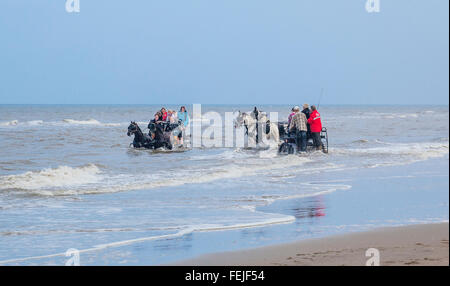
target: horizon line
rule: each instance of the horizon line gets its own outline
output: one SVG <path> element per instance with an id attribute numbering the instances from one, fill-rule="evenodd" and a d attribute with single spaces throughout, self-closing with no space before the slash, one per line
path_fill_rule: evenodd
<path id="1" fill-rule="evenodd" d="M 293 105 L 297 105 L 300 103 L 0 103 L 0 106 L 58 106 L 62 105 L 69 106 L 132 106 L 140 106 L 168 105 L 166 106 L 175 105 L 192 105 L 196 104 L 207 105 L 214 105 L 225 106 L 229 105 L 248 106 L 256 106 L 260 105 L 262 106 L 273 105 L 278 106 Z M 322 103 L 321 106 L 445 106 L 449 107 L 449 103 L 436 103 L 432 104 L 418 103 L 411 104 L 389 103 L 365 103 L 367 104 L 359 103 L 330 103 L 328 104 Z"/>

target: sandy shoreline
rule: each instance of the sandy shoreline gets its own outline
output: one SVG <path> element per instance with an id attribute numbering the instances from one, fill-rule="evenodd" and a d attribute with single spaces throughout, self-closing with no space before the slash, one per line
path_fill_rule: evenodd
<path id="1" fill-rule="evenodd" d="M 229 265 L 252 265 L 275 266 L 303 266 L 314 265 L 323 266 L 328 265 L 333 266 L 346 265 L 363 266 L 369 258 L 365 256 L 367 248 L 375 248 L 379 250 L 381 266 L 408 265 L 415 265 L 419 266 L 436 265 L 449 266 L 449 223 L 438 223 L 396 227 L 382 228 L 371 231 L 354 233 L 278 245 L 240 251 L 210 254 L 193 259 L 179 262 L 174 265 L 212 265 L 216 266 Z"/>

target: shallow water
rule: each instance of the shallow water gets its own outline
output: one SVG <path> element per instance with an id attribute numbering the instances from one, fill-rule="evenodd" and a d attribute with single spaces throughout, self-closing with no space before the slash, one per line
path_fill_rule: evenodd
<path id="1" fill-rule="evenodd" d="M 182 244 L 194 234 L 223 230 L 236 230 L 267 225 L 275 229 L 280 224 L 293 225 L 301 219 L 301 215 L 273 207 L 281 202 L 310 201 L 344 197 L 356 184 L 350 178 L 362 170 L 368 174 L 379 174 L 391 168 L 442 159 L 448 167 L 449 126 L 449 107 L 337 106 L 321 106 L 323 124 L 328 128 L 330 139 L 330 154 L 317 152 L 301 155 L 278 156 L 275 149 L 258 151 L 241 148 L 195 148 L 182 152 L 156 152 L 128 148 L 132 138 L 126 136 L 126 130 L 130 120 L 138 121 L 143 129 L 158 107 L 154 106 L 0 106 L 0 206 L 0 263 L 34 264 L 50 262 L 35 257 L 63 254 L 68 248 L 75 248 L 90 254 L 89 264 L 117 264 L 119 260 L 94 254 L 107 249 L 117 257 L 125 255 L 121 247 L 137 245 L 146 241 L 161 245 L 162 241 L 172 240 L 167 252 L 177 259 L 183 259 L 194 253 L 179 252 L 175 240 Z M 430 201 L 424 191 L 422 204 L 400 216 L 395 208 L 386 205 L 382 221 L 370 223 L 373 228 L 392 220 L 394 224 L 411 223 L 412 218 L 417 221 L 435 222 L 448 220 L 448 195 L 443 197 L 444 208 L 437 207 L 430 218 Z M 202 106 L 203 112 L 214 111 L 221 113 L 239 110 L 251 110 L 252 106 Z M 364 230 L 364 223 L 356 224 L 349 218 L 336 222 L 330 221 L 328 225 L 338 224 L 341 229 Z M 287 118 L 289 106 L 261 106 L 265 112 L 278 112 L 281 119 Z M 391 175 L 420 177 L 436 173 L 432 166 L 425 169 L 414 170 L 414 174 L 396 174 Z M 329 218 L 327 209 L 334 205 L 314 208 L 315 216 Z M 333 233 L 315 224 L 308 231 L 317 234 Z M 143 257 L 128 263 L 135 264 L 157 264 Z M 281 241 L 273 234 L 265 237 L 265 243 Z M 220 251 L 228 247 L 216 246 L 213 251 Z M 365 216 L 367 221 L 374 220 L 369 216 Z M 367 198 L 363 194 L 357 201 Z"/>

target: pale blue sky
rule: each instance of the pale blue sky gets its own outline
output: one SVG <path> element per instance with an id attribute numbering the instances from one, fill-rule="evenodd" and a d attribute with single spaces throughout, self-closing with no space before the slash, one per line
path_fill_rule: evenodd
<path id="1" fill-rule="evenodd" d="M 126 0 L 81 0 L 81 14 L 70 14 L 65 12 L 65 0 L 0 0 L 0 103 L 33 103 L 140 104 L 202 103 L 247 104 L 316 102 L 323 86 L 326 92 L 321 104 L 449 104 L 449 0 L 381 0 L 381 12 L 369 14 L 365 10 L 365 0 Z"/>

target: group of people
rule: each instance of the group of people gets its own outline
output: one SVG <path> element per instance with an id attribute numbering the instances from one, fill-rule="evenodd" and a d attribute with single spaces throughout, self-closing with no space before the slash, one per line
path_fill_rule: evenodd
<path id="1" fill-rule="evenodd" d="M 320 114 L 313 104 L 310 108 L 308 104 L 304 104 L 301 112 L 299 106 L 293 107 L 288 119 L 288 133 L 295 135 L 296 143 L 299 151 L 302 152 L 306 151 L 308 139 L 312 138 L 314 147 L 319 151 L 322 147 L 321 135 L 322 127 Z M 165 131 L 172 131 L 177 145 L 183 145 L 183 132 L 189 123 L 189 116 L 185 106 L 181 106 L 179 112 L 163 107 L 155 113 L 154 117 L 148 125 L 150 138 L 160 141 L 165 141 L 169 138 L 164 138 L 165 134 Z"/>
<path id="2" fill-rule="evenodd" d="M 169 109 L 169 110 L 163 107 L 155 113 L 154 118 L 150 122 L 148 126 L 149 130 L 149 135 L 154 139 L 162 141 L 169 139 L 164 137 L 164 131 L 173 131 L 174 136 L 177 145 L 183 145 L 183 133 L 189 123 L 189 116 L 185 106 L 181 106 L 180 110 L 178 112 L 174 110 Z"/>
<path id="3" fill-rule="evenodd" d="M 296 142 L 299 152 L 305 152 L 307 147 L 307 143 L 309 138 L 313 138 L 313 143 L 316 149 L 319 150 L 322 148 L 322 143 L 320 134 L 322 130 L 322 126 L 320 114 L 317 109 L 313 104 L 310 109 L 308 104 L 303 104 L 303 109 L 301 112 L 299 106 L 292 107 L 292 112 L 288 118 L 288 130 L 291 134 L 295 134 Z"/>

